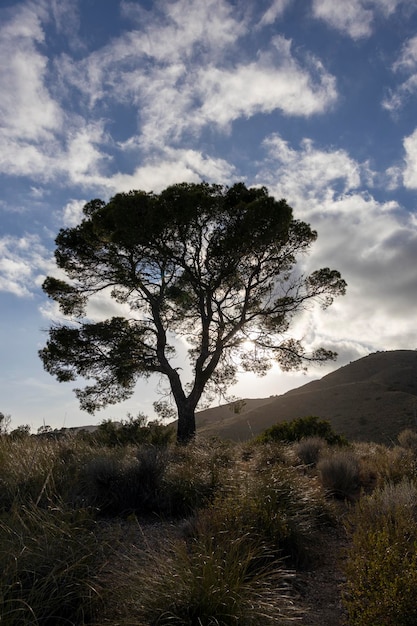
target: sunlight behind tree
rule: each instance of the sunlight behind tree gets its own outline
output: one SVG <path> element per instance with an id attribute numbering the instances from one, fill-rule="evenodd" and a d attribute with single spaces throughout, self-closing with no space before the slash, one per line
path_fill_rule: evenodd
<path id="1" fill-rule="evenodd" d="M 335 357 L 333 352 L 320 348 L 309 354 L 303 344 L 289 335 L 290 324 L 295 315 L 314 302 L 325 308 L 331 304 L 334 296 L 344 294 L 346 284 L 337 271 L 324 268 L 304 276 L 297 267 L 298 257 L 307 251 L 318 235 L 306 223 L 293 219 L 291 207 L 283 200 L 276 201 L 265 188 L 248 188 L 241 182 L 229 188 L 217 185 L 184 183 L 169 187 L 159 194 L 134 191 L 117 195 L 108 202 L 93 200 L 84 206 L 84 217 L 78 226 L 61 230 L 56 239 L 56 262 L 69 278 L 68 282 L 49 276 L 42 285 L 46 293 L 58 303 L 62 312 L 72 317 L 73 323 L 51 327 L 47 344 L 40 352 L 45 369 L 60 381 L 73 381 L 79 376 L 96 380 L 94 384 L 75 390 L 82 409 L 91 412 L 132 395 L 137 379 L 156 373 L 167 378 L 178 413 L 178 440 L 186 442 L 195 434 L 195 410 L 203 394 L 224 393 L 235 383 L 239 369 L 265 375 L 275 360 L 285 370 L 301 368 L 307 361 L 322 362 Z M 94 322 L 87 317 L 86 308 L 91 297 L 110 289 L 113 300 L 128 307 L 129 314 Z M 184 381 L 175 359 L 175 336 L 187 341 L 192 376 L 190 381 Z M 254 348 L 248 351 L 248 341 Z"/>

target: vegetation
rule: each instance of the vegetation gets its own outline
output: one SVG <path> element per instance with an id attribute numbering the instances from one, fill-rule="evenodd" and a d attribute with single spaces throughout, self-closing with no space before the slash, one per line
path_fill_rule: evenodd
<path id="1" fill-rule="evenodd" d="M 234 444 L 216 439 L 196 441 L 184 447 L 160 437 L 159 426 L 156 444 L 140 428 L 148 428 L 139 416 L 135 428 L 130 417 L 125 424 L 132 438 L 101 437 L 112 430 L 107 423 L 96 438 L 85 434 L 54 437 L 49 433 L 20 437 L 5 433 L 0 438 L 0 622 L 8 626 L 43 624 L 95 626 L 109 624 L 153 626 L 157 624 L 198 625 L 247 625 L 304 623 L 304 614 L 315 600 L 304 593 L 325 557 L 329 538 L 339 537 L 344 546 L 343 588 L 335 591 L 342 594 L 348 626 L 409 625 L 417 623 L 414 598 L 417 588 L 417 486 L 416 453 L 411 432 L 401 434 L 393 447 L 353 442 L 344 447 L 316 437 L 287 442 L 271 441 Z M 317 622 L 329 626 L 317 614 Z"/>
<path id="2" fill-rule="evenodd" d="M 277 360 L 284 369 L 301 368 L 306 361 L 322 362 L 335 357 L 333 352 L 320 348 L 309 355 L 300 341 L 287 338 L 292 317 L 309 303 L 318 302 L 324 308 L 330 305 L 334 297 L 345 293 L 346 284 L 337 271 L 325 267 L 305 276 L 296 270 L 297 257 L 307 251 L 318 235 L 307 224 L 292 218 L 292 210 L 285 201 L 270 197 L 266 188 L 246 188 L 242 182 L 227 189 L 218 185 L 182 183 L 170 187 L 158 194 L 135 191 L 117 194 L 108 203 L 95 199 L 85 205 L 83 219 L 78 226 L 60 230 L 56 240 L 56 263 L 67 277 L 68 282 L 51 276 L 44 281 L 43 290 L 58 303 L 63 314 L 69 317 L 69 324 L 52 326 L 46 346 L 39 352 L 45 369 L 63 383 L 82 377 L 95 380 L 94 384 L 75 390 L 82 408 L 90 412 L 131 397 L 138 378 L 159 374 L 167 383 L 178 413 L 178 440 L 188 442 L 195 435 L 195 410 L 203 395 L 224 394 L 234 382 L 239 368 L 263 375 Z M 88 305 L 103 294 L 122 306 L 120 315 L 98 321 L 90 319 Z M 177 340 L 180 336 L 187 341 L 191 380 L 181 380 L 175 361 Z M 161 402 L 156 407 L 166 414 L 167 406 Z"/>
<path id="3" fill-rule="evenodd" d="M 326 440 L 321 437 L 315 436 L 302 438 L 295 447 L 295 451 L 301 462 L 307 466 L 315 466 L 327 445 Z"/>
<path id="4" fill-rule="evenodd" d="M 146 416 L 140 414 L 136 417 L 129 415 L 127 420 L 116 423 L 109 419 L 102 422 L 93 433 L 82 432 L 83 438 L 87 441 L 92 441 L 98 444 L 114 447 L 129 444 L 140 445 L 142 444 L 163 446 L 168 444 L 173 438 L 173 430 L 171 426 L 164 425 L 158 421 L 152 421 L 148 422 Z"/>
<path id="5" fill-rule="evenodd" d="M 360 466 L 359 461 L 354 451 L 350 449 L 335 450 L 317 462 L 317 469 L 323 486 L 327 492 L 336 497 L 344 499 L 355 494 L 361 486 L 360 479 Z"/>
<path id="6" fill-rule="evenodd" d="M 417 623 L 417 607 L 415 601 L 417 586 L 417 482 L 406 479 L 397 484 L 387 483 L 358 504 L 349 519 L 352 542 L 346 569 L 348 579 L 345 596 L 345 601 L 352 626 L 372 626 L 376 624 L 406 626 L 411 626 Z"/>
<path id="7" fill-rule="evenodd" d="M 4 413 L 0 412 L 0 435 L 7 433 L 11 418 L 10 419 L 10 415 L 5 415 Z"/>
<path id="8" fill-rule="evenodd" d="M 0 623 L 8 626 L 41 624 L 47 626 L 90 623 L 100 600 L 97 576 L 103 558 L 101 541 L 90 512 L 82 509 L 69 509 L 63 505 L 45 508 L 30 502 L 25 505 L 18 505 L 17 500 L 7 514 L 3 514 L 0 523 L 0 566 L 1 572 L 0 605 Z"/>
<path id="9" fill-rule="evenodd" d="M 275 441 L 292 442 L 311 437 L 320 437 L 330 444 L 344 445 L 348 442 L 344 437 L 333 432 L 330 422 L 323 420 L 316 416 L 309 416 L 296 419 L 289 422 L 284 421 L 276 424 L 266 430 L 258 436 L 256 440 L 260 443 L 272 442 Z"/>

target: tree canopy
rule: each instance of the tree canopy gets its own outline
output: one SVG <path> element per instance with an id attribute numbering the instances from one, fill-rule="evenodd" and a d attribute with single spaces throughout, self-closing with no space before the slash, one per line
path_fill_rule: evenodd
<path id="1" fill-rule="evenodd" d="M 167 379 L 178 413 L 178 440 L 187 441 L 195 434 L 195 410 L 203 395 L 214 391 L 223 393 L 234 383 L 240 370 L 265 374 L 275 360 L 286 370 L 302 367 L 306 361 L 321 362 L 335 357 L 335 353 L 321 348 L 309 354 L 302 343 L 288 335 L 291 319 L 310 302 L 318 302 L 324 307 L 330 306 L 334 296 L 344 294 L 346 284 L 337 271 L 325 267 L 305 276 L 296 268 L 299 255 L 306 252 L 318 235 L 308 224 L 294 219 L 291 208 L 284 199 L 275 200 L 265 188 L 247 188 L 242 182 L 229 187 L 205 183 L 194 184 L 183 183 L 171 186 L 158 194 L 135 191 L 117 194 L 107 203 L 97 199 L 88 202 L 83 209 L 84 216 L 79 225 L 61 230 L 56 239 L 56 262 L 68 279 L 47 277 L 42 288 L 60 307 L 69 322 L 51 327 L 47 343 L 40 353 L 45 369 L 60 381 L 75 381 L 79 376 L 94 380 L 93 384 L 75 390 L 82 409 L 91 412 L 130 397 L 138 379 L 158 373 Z M 120 315 L 96 321 L 89 314 L 89 303 L 99 293 L 107 293 L 120 307 Z M 191 377 L 187 384 L 180 376 L 181 369 L 174 363 L 178 337 L 187 343 Z"/>

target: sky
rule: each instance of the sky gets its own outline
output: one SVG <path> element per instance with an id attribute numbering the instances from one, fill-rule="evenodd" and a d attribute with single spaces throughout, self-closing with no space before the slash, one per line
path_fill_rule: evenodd
<path id="1" fill-rule="evenodd" d="M 110 199 L 115 193 L 135 189 L 158 192 L 173 183 L 205 181 L 229 185 L 242 180 L 247 185 L 265 185 L 273 197 L 286 199 L 294 211 L 294 217 L 308 222 L 318 233 L 318 239 L 300 263 L 304 272 L 328 266 L 339 270 L 348 284 L 347 293 L 324 312 L 314 307 L 295 320 L 292 334 L 313 348 L 321 345 L 339 353 L 337 362 L 302 373 L 283 373 L 275 366 L 264 379 L 245 374 L 231 391 L 236 397 L 264 397 L 285 392 L 377 350 L 417 349 L 417 2 L 411 0 L 0 0 L 0 411 L 12 417 L 12 427 L 28 423 L 35 432 L 43 424 L 56 428 L 99 423 L 104 419 L 123 419 L 141 412 L 153 417 L 152 403 L 157 397 L 158 379 L 139 383 L 133 398 L 92 415 L 80 411 L 70 383 L 59 383 L 44 371 L 37 352 L 46 342 L 48 328 L 60 318 L 56 307 L 40 289 L 45 276 L 54 273 L 54 240 L 59 230 L 79 223 L 83 205 L 93 198 Z M 101 315 L 111 314 L 111 305 L 103 300 L 98 306 Z"/>

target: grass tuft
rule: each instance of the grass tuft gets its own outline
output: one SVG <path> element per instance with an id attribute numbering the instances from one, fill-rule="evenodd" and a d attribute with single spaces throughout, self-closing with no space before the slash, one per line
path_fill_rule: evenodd
<path id="1" fill-rule="evenodd" d="M 322 484 L 327 493 L 336 498 L 345 499 L 355 496 L 358 492 L 360 485 L 360 463 L 354 451 L 350 449 L 338 448 L 331 451 L 329 455 L 321 459 L 317 465 L 318 473 Z"/>
<path id="2" fill-rule="evenodd" d="M 161 626 L 207 626 L 211 625 L 226 626 L 260 626 L 267 623 L 287 625 L 300 613 L 295 608 L 289 585 L 292 575 L 274 562 L 261 570 L 252 566 L 256 562 L 267 562 L 269 557 L 263 545 L 246 536 L 227 541 L 210 536 L 203 536 L 188 542 L 179 539 L 164 542 L 157 550 L 152 549 L 129 555 L 128 565 L 121 566 L 123 577 L 118 577 L 113 570 L 112 587 L 117 589 L 117 596 L 123 595 L 125 609 L 129 615 L 121 616 L 119 608 L 118 621 L 124 624 L 157 624 Z"/>
<path id="3" fill-rule="evenodd" d="M 102 549 L 95 533 L 95 524 L 90 512 L 83 510 L 75 511 L 64 508 L 42 509 L 34 505 L 14 506 L 7 515 L 3 515 L 0 524 L 0 568 L 2 572 L 2 583 L 0 593 L 0 621 L 2 626 L 23 625 L 31 626 L 38 625 L 47 626 L 75 624 L 82 624 L 93 618 L 100 601 L 97 585 L 97 574 Z"/>
<path id="4" fill-rule="evenodd" d="M 316 437 L 309 437 L 301 439 L 295 446 L 295 453 L 304 465 L 312 467 L 316 466 L 319 460 L 321 454 L 327 445 L 326 440 L 321 437 L 314 436 Z"/>

